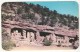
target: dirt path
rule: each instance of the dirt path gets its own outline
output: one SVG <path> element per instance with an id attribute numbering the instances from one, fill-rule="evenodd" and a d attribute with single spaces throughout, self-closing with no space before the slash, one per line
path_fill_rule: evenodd
<path id="1" fill-rule="evenodd" d="M 51 46 L 23 46 L 19 47 L 15 47 L 11 50 L 71 50 L 73 48 L 67 47 L 63 47 Z"/>

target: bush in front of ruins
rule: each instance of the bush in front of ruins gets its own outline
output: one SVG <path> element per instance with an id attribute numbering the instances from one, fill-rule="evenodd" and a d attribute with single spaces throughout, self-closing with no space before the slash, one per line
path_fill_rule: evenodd
<path id="1" fill-rule="evenodd" d="M 45 37 L 43 41 L 43 45 L 46 46 L 50 46 L 52 42 Z"/>
<path id="2" fill-rule="evenodd" d="M 4 42 L 3 40 L 2 44 L 2 48 L 5 50 L 9 50 L 13 48 L 14 46 L 15 48 L 15 45 L 12 41 L 8 40 L 10 41 L 6 41 Z"/>
<path id="3" fill-rule="evenodd" d="M 8 34 L 5 29 L 2 29 L 2 47 L 4 50 L 8 50 L 13 49 L 11 48 L 15 46 L 15 45 L 11 40 L 11 38 Z"/>

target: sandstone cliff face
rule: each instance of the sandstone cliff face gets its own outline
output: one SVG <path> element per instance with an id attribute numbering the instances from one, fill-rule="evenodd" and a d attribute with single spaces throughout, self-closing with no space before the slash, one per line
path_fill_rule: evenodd
<path id="1" fill-rule="evenodd" d="M 79 21 L 78 23 L 78 18 L 74 16 L 68 15 L 65 14 L 65 15 L 57 13 L 57 11 L 55 10 L 53 11 L 49 10 L 49 8 L 38 5 L 40 4 L 35 5 L 31 3 L 29 4 L 28 4 L 24 2 L 7 2 L 3 4 L 2 5 L 2 10 L 1 8 L 2 13 L 1 11 L 2 18 L 2 22 L 3 24 L 5 20 L 7 22 L 5 23 L 10 22 L 12 24 L 17 24 L 18 22 L 18 25 L 23 24 L 20 26 L 26 26 L 28 23 L 28 26 L 31 26 L 35 28 L 35 27 L 40 30 L 44 30 L 45 32 L 45 29 L 54 29 L 55 31 L 55 33 L 60 34 L 66 35 L 70 35 L 73 36 L 78 34 L 78 25 Z"/>

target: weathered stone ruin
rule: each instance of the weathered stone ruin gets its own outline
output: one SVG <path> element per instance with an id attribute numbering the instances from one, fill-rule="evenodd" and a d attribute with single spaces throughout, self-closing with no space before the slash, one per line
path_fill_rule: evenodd
<path id="1" fill-rule="evenodd" d="M 43 43 L 44 38 L 48 38 L 46 39 L 49 40 L 51 39 L 52 44 L 50 45 L 59 45 L 60 44 L 62 46 L 68 46 L 68 47 L 72 44 L 68 41 L 71 39 L 75 39 L 73 38 L 78 34 L 78 30 L 68 30 L 68 28 L 55 27 L 51 27 L 46 25 L 34 25 L 26 23 L 24 23 L 13 21 L 4 21 L 2 25 L 2 27 L 4 27 L 7 31 L 9 36 L 11 36 L 11 40 L 17 45 L 15 46 L 20 46 L 31 45 L 40 46 L 44 46 Z"/>

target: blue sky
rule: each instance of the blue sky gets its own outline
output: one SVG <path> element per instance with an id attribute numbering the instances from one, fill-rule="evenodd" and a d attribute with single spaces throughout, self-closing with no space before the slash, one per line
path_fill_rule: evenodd
<path id="1" fill-rule="evenodd" d="M 45 6 L 51 10 L 56 10 L 58 13 L 63 14 L 67 14 L 68 16 L 68 14 L 79 17 L 78 14 L 79 16 L 78 11 L 79 13 L 78 8 L 78 3 L 73 1 L 57 1 L 59 2 L 55 1 L 57 2 L 52 1 L 54 2 L 47 1 L 49 2 L 45 1 L 47 2 L 29 2 L 27 3 L 32 3 L 36 5 L 36 4 L 40 4 L 41 6 Z"/>

